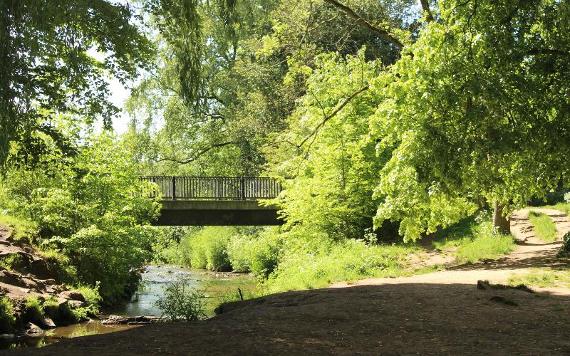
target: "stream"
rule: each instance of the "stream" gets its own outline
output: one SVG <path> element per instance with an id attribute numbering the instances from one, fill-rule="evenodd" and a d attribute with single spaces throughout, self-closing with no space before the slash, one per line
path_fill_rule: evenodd
<path id="1" fill-rule="evenodd" d="M 108 315 L 131 316 L 161 316 L 161 312 L 155 304 L 164 294 L 165 290 L 169 283 L 180 278 L 188 280 L 193 287 L 202 291 L 206 298 L 206 313 L 209 317 L 214 315 L 214 308 L 227 298 L 229 294 L 237 295 L 238 287 L 247 294 L 256 291 L 256 280 L 249 275 L 224 272 L 212 272 L 189 269 L 171 265 L 148 265 L 141 276 L 142 280 L 138 290 L 133 296 L 131 301 L 123 305 L 107 310 L 101 315 L 101 319 L 105 319 Z M 67 338 L 115 332 L 129 329 L 138 326 L 126 325 L 104 325 L 98 319 L 87 322 L 61 327 L 46 331 L 45 335 L 39 338 L 26 338 L 15 341 L 0 340 L 0 349 L 23 347 L 41 347 L 58 341 Z"/>

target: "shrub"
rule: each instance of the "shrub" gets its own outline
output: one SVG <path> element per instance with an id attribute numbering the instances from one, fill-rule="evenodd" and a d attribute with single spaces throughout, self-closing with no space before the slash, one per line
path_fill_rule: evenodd
<path id="1" fill-rule="evenodd" d="M 99 306 L 102 301 L 102 298 L 99 292 L 100 283 L 96 283 L 95 287 L 84 285 L 73 288 L 82 294 L 85 299 L 86 303 L 86 310 L 89 315 L 96 315 L 99 311 Z"/>
<path id="2" fill-rule="evenodd" d="M 281 239 L 273 231 L 268 229 L 261 232 L 261 234 L 250 236 L 239 235 L 232 237 L 228 245 L 228 256 L 233 270 L 237 272 L 251 272 L 261 278 L 267 278 L 274 270 L 278 264 L 281 253 Z"/>
<path id="3" fill-rule="evenodd" d="M 14 309 L 13 305 L 11 301 L 8 297 L 2 296 L 4 297 L 0 297 L 0 333 L 8 333 L 12 331 L 14 327 L 16 320 L 14 314 Z"/>
<path id="4" fill-rule="evenodd" d="M 156 306 L 162 311 L 163 317 L 173 321 L 178 321 L 182 320 L 186 321 L 197 320 L 201 319 L 205 317 L 204 294 L 199 291 L 192 288 L 189 279 L 181 278 L 172 282 L 167 286 L 163 297 L 156 302 Z"/>
<path id="5" fill-rule="evenodd" d="M 236 234 L 235 228 L 217 227 L 207 227 L 194 234 L 188 235 L 184 237 L 181 243 L 181 248 L 187 251 L 185 253 L 190 255 L 190 264 L 193 268 L 206 269 L 214 271 L 227 271 L 231 269 L 230 263 L 227 250 L 231 235 Z"/>

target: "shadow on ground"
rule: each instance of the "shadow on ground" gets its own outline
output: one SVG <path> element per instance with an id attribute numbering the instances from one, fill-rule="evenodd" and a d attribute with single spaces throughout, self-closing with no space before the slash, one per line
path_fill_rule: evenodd
<path id="1" fill-rule="evenodd" d="M 283 293 L 253 300 L 225 305 L 223 314 L 203 322 L 158 324 L 112 334 L 92 336 L 68 340 L 37 350 L 17 350 L 13 355 L 152 355 L 156 354 L 187 355 L 345 354 L 398 355 L 402 354 L 495 355 L 570 355 L 570 298 L 506 289 L 478 290 L 475 285 L 457 284 L 394 284 L 386 285 L 314 290 Z"/>
<path id="2" fill-rule="evenodd" d="M 471 264 L 464 264 L 456 266 L 451 266 L 447 267 L 447 270 L 465 271 L 476 270 L 508 270 L 517 269 L 540 268 L 551 268 L 557 270 L 566 270 L 570 269 L 570 258 L 560 258 L 555 255 L 558 249 L 557 248 L 554 252 L 549 250 L 538 251 L 533 254 L 526 257 L 516 258 L 516 259 L 509 256 L 495 260 L 487 260 Z"/>

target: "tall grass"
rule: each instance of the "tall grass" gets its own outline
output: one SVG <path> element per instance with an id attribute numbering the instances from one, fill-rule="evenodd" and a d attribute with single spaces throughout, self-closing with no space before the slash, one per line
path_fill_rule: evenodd
<path id="1" fill-rule="evenodd" d="M 523 274 L 515 274 L 509 278 L 509 284 L 514 285 L 524 284 L 525 285 L 545 288 L 546 287 L 559 287 L 570 288 L 570 270 L 555 270 L 548 268 L 542 269 L 534 269 L 527 273 Z"/>
<path id="2" fill-rule="evenodd" d="M 38 229 L 37 224 L 25 219 L 10 215 L 0 214 L 0 225 L 8 226 L 11 230 L 12 236 L 15 240 L 27 240 L 27 242 L 31 242 L 31 238 L 36 234 Z"/>
<path id="3" fill-rule="evenodd" d="M 549 208 L 561 211 L 570 216 L 570 203 L 558 203 L 554 205 L 544 206 L 545 208 Z"/>
<path id="4" fill-rule="evenodd" d="M 557 234 L 556 226 L 552 220 L 549 216 L 544 214 L 531 211 L 529 214 L 529 220 L 533 226 L 536 234 L 538 238 L 545 242 L 552 242 L 556 240 Z"/>
<path id="5" fill-rule="evenodd" d="M 474 263 L 481 260 L 490 259 L 496 259 L 509 253 L 516 247 L 512 236 L 495 233 L 492 224 L 488 221 L 480 219 L 469 218 L 447 229 L 438 232 L 432 243 L 435 248 L 443 252 L 449 252 L 454 254 L 458 263 Z"/>
<path id="6" fill-rule="evenodd" d="M 361 241 L 355 240 L 347 240 L 339 242 L 334 242 L 318 250 L 299 250 L 286 253 L 275 271 L 269 277 L 264 286 L 270 292 L 326 287 L 334 282 L 355 280 L 370 277 L 396 277 L 406 273 L 408 265 L 406 256 L 415 251 L 415 247 L 408 245 L 368 245 Z"/>

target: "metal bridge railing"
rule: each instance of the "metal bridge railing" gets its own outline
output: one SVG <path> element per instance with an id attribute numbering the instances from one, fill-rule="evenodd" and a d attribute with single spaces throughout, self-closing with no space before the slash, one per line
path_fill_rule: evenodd
<path id="1" fill-rule="evenodd" d="M 146 176 L 141 178 L 142 180 L 152 182 L 158 185 L 160 191 L 163 199 L 168 200 L 248 200 L 269 199 L 276 198 L 282 189 L 280 183 L 275 179 L 268 177 L 201 177 L 179 176 Z"/>

